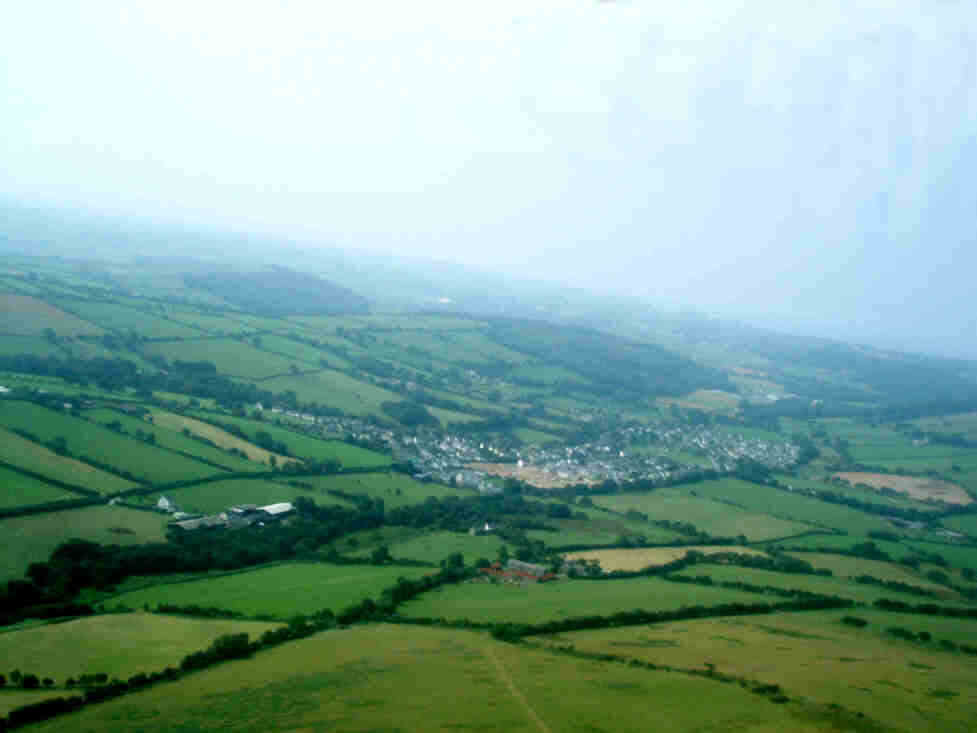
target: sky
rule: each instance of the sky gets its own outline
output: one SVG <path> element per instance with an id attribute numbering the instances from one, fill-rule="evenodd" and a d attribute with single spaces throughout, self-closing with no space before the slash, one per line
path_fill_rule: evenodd
<path id="1" fill-rule="evenodd" d="M 309 243 L 443 260 L 609 292 L 812 334 L 977 358 L 977 27 L 977 5 L 970 0 L 777 2 L 717 0 L 581 2 L 224 2 L 121 3 L 37 0 L 5 8 L 0 34 L 0 194 L 23 201 L 172 223 L 277 236 Z"/>

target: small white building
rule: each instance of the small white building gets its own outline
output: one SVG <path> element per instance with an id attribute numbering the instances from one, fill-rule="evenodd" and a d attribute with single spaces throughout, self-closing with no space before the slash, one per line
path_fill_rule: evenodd
<path id="1" fill-rule="evenodd" d="M 294 511 L 294 508 L 292 504 L 287 502 L 281 502 L 263 506 L 258 508 L 258 511 L 263 512 L 272 518 L 280 518 Z"/>

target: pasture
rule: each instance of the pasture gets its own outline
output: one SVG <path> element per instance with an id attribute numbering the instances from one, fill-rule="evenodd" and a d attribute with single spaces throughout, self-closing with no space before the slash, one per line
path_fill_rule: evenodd
<path id="1" fill-rule="evenodd" d="M 125 679 L 139 672 L 149 674 L 169 666 L 178 667 L 183 656 L 207 647 L 219 636 L 232 633 L 248 633 L 253 640 L 277 625 L 273 623 L 216 619 L 196 619 L 139 612 L 91 616 L 62 623 L 46 624 L 0 634 L 0 659 L 4 660 L 6 671 L 14 669 L 52 678 L 59 687 L 70 677 L 103 672 L 111 678 Z"/>
<path id="2" fill-rule="evenodd" d="M 944 585 L 928 580 L 922 573 L 898 564 L 843 555 L 804 552 L 806 553 L 791 553 L 793 557 L 806 561 L 817 569 L 830 569 L 835 578 L 850 578 L 866 575 L 886 581 L 900 582 L 934 591 L 946 598 L 958 598 L 957 594 Z"/>
<path id="3" fill-rule="evenodd" d="M 857 584 L 844 578 L 779 572 L 745 567 L 721 565 L 697 565 L 676 574 L 685 577 L 694 577 L 707 576 L 717 583 L 726 582 L 741 582 L 757 586 L 767 586 L 784 590 L 799 590 L 847 599 L 863 603 L 871 603 L 881 598 L 885 598 L 914 603 L 925 603 L 927 599 L 913 594 L 893 591 L 877 585 Z"/>
<path id="4" fill-rule="evenodd" d="M 147 311 L 111 303 L 73 300 L 65 302 L 64 307 L 81 317 L 106 329 L 127 332 L 131 331 L 150 339 L 175 339 L 199 337 L 205 335 L 195 328 L 160 317 Z"/>
<path id="5" fill-rule="evenodd" d="M 32 336 L 42 334 L 45 330 L 50 328 L 59 336 L 86 334 L 97 334 L 102 331 L 99 327 L 39 299 L 26 295 L 0 294 L 0 333 L 21 336 Z"/>
<path id="6" fill-rule="evenodd" d="M 206 361 L 213 363 L 221 374 L 247 379 L 263 379 L 276 375 L 288 374 L 295 362 L 282 356 L 258 349 L 246 342 L 227 338 L 209 338 L 205 339 L 152 343 L 145 346 L 146 353 L 160 355 L 172 362 L 177 360 L 192 362 Z"/>
<path id="7" fill-rule="evenodd" d="M 568 553 L 564 556 L 567 561 L 598 561 L 602 570 L 608 572 L 617 570 L 626 571 L 638 571 L 650 567 L 661 566 L 679 559 L 693 551 L 704 554 L 731 553 L 750 555 L 766 555 L 765 552 L 751 548 L 733 545 L 726 546 L 720 545 L 649 548 L 595 550 Z"/>
<path id="8" fill-rule="evenodd" d="M 569 548 L 582 545 L 605 545 L 619 543 L 623 536 L 642 536 L 647 542 L 666 543 L 681 541 L 682 537 L 678 534 L 652 524 L 628 520 L 622 517 L 591 511 L 587 520 L 571 519 L 547 519 L 543 520 L 553 531 L 535 529 L 527 531 L 527 536 L 535 540 L 542 540 L 548 547 L 561 548 Z"/>
<path id="9" fill-rule="evenodd" d="M 251 461 L 268 466 L 270 457 L 274 456 L 280 466 L 292 459 L 269 451 L 234 435 L 209 423 L 189 417 L 158 409 L 152 409 L 151 414 L 154 423 L 163 428 L 181 433 L 187 429 L 192 435 L 201 437 L 212 442 L 224 450 L 236 450 L 245 453 Z"/>
<path id="10" fill-rule="evenodd" d="M 825 526 L 854 534 L 864 535 L 873 530 L 892 530 L 892 525 L 884 519 L 841 505 L 830 503 L 799 493 L 735 479 L 723 479 L 703 482 L 688 486 L 688 494 L 726 502 L 745 510 L 765 513 L 794 521 Z"/>
<path id="11" fill-rule="evenodd" d="M 225 609 L 253 616 L 264 616 L 282 619 L 326 609 L 338 612 L 367 598 L 377 598 L 383 590 L 396 584 L 398 577 L 415 578 L 430 572 L 429 568 L 359 565 L 330 565 L 322 563 L 299 563 L 282 565 L 191 581 L 160 585 L 117 596 L 113 601 L 129 607 L 140 608 L 147 604 L 152 608 L 162 604 L 188 605 L 192 604 Z"/>
<path id="12" fill-rule="evenodd" d="M 799 704 L 771 705 L 737 686 L 680 674 L 632 669 L 624 665 L 573 658 L 496 642 L 481 634 L 443 629 L 374 625 L 321 633 L 299 643 L 286 644 L 242 660 L 207 669 L 172 684 L 160 685 L 34 727 L 39 733 L 126 732 L 138 730 L 195 731 L 222 729 L 259 732 L 285 730 L 402 731 L 473 730 L 512 733 L 615 730 L 624 733 L 664 730 L 675 732 L 746 730 L 755 733 L 830 731 Z"/>
<path id="13" fill-rule="evenodd" d="M 203 421 L 211 420 L 217 423 L 231 425 L 239 429 L 252 441 L 259 432 L 267 433 L 274 441 L 283 443 L 288 447 L 291 455 L 318 461 L 325 460 L 338 460 L 344 467 L 355 468 L 375 466 L 379 467 L 388 466 L 392 460 L 385 455 L 336 440 L 322 439 L 282 427 L 271 421 L 274 413 L 264 413 L 270 416 L 267 420 L 259 421 L 222 414 L 214 414 L 196 411 L 193 415 Z"/>
<path id="14" fill-rule="evenodd" d="M 317 403 L 340 409 L 350 414 L 383 416 L 381 404 L 387 401 L 401 401 L 401 396 L 387 390 L 359 380 L 333 369 L 322 369 L 314 373 L 283 376 L 263 381 L 260 386 L 273 392 L 294 391 L 300 401 Z"/>
<path id="15" fill-rule="evenodd" d="M 0 466 L 0 509 L 7 509 L 22 506 L 79 498 L 79 495 L 2 466 Z"/>
<path id="16" fill-rule="evenodd" d="M 231 471 L 261 471 L 268 470 L 268 466 L 255 463 L 183 434 L 182 431 L 173 430 L 149 421 L 133 417 L 111 409 L 99 408 L 83 412 L 86 418 L 101 425 L 117 424 L 123 433 L 131 436 L 136 435 L 138 431 L 154 436 L 155 444 L 166 449 L 186 454 Z"/>
<path id="17" fill-rule="evenodd" d="M 135 486 L 133 482 L 71 458 L 59 455 L 43 446 L 0 427 L 0 459 L 14 466 L 40 474 L 62 482 L 72 484 L 104 493 L 111 493 Z"/>
<path id="18" fill-rule="evenodd" d="M 589 615 L 605 615 L 638 609 L 649 610 L 669 610 L 696 605 L 708 606 L 734 602 L 754 603 L 765 601 L 764 597 L 753 593 L 680 583 L 649 577 L 617 580 L 563 580 L 540 584 L 517 585 L 482 581 L 443 587 L 427 593 L 403 605 L 399 610 L 403 615 L 417 617 L 441 617 L 451 620 L 469 619 L 476 622 L 491 623 L 502 622 L 535 623 Z"/>
<path id="19" fill-rule="evenodd" d="M 218 513 L 238 504 L 255 504 L 259 506 L 286 501 L 290 502 L 300 496 L 311 498 L 321 504 L 348 504 L 343 500 L 323 493 L 315 492 L 289 485 L 283 482 L 271 481 L 260 479 L 228 479 L 162 492 L 185 511 L 209 514 Z M 154 504 L 158 500 L 159 495 L 153 494 L 146 499 Z"/>
<path id="20" fill-rule="evenodd" d="M 162 515 L 114 506 L 102 505 L 27 516 L 13 517 L 0 520 L 0 530 L 4 535 L 4 552 L 0 558 L 0 581 L 22 577 L 30 563 L 45 561 L 59 544 L 75 538 L 106 544 L 138 544 L 165 540 L 165 519 Z"/>
<path id="21" fill-rule="evenodd" d="M 781 686 L 788 697 L 801 696 L 813 703 L 841 706 L 886 726 L 885 730 L 969 731 L 977 714 L 977 658 L 941 651 L 935 643 L 924 644 L 901 641 L 883 631 L 892 625 L 917 631 L 929 629 L 935 639 L 977 640 L 977 623 L 923 616 L 894 614 L 858 609 L 851 613 L 870 622 L 864 629 L 855 629 L 840 622 L 844 612 L 806 612 L 744 618 L 712 619 L 561 634 L 551 642 L 558 645 L 570 643 L 584 652 L 614 655 L 684 669 L 703 669 L 709 664 L 719 673 Z M 866 721 L 866 731 L 880 729 Z"/>
<path id="22" fill-rule="evenodd" d="M 878 488 L 886 488 L 903 493 L 915 499 L 924 500 L 935 500 L 950 504 L 965 505 L 972 503 L 973 499 L 961 487 L 946 481 L 924 477 L 898 476 L 899 475 L 859 472 L 841 472 L 833 475 L 854 485 L 862 484 Z"/>
<path id="23" fill-rule="evenodd" d="M 409 559 L 438 564 L 451 554 L 458 552 L 463 555 L 465 564 L 471 566 L 482 557 L 493 562 L 504 542 L 497 536 L 492 534 L 471 536 L 466 533 L 439 531 L 422 535 L 394 543 L 389 547 L 391 555 L 398 559 Z"/>
<path id="24" fill-rule="evenodd" d="M 118 470 L 130 471 L 138 480 L 158 483 L 199 478 L 219 473 L 220 469 L 125 436 L 79 418 L 30 403 L 13 401 L 4 404 L 4 409 L 0 411 L 0 424 L 8 428 L 18 428 L 29 431 L 46 443 L 62 438 L 66 439 L 67 450 L 72 455 L 89 457 Z"/>
<path id="25" fill-rule="evenodd" d="M 285 357 L 316 368 L 325 365 L 334 368 L 345 369 L 350 367 L 350 362 L 328 351 L 316 348 L 300 341 L 276 334 L 261 334 L 258 348 L 271 352 L 276 353 Z"/>
<path id="26" fill-rule="evenodd" d="M 622 494 L 594 497 L 594 503 L 620 513 L 633 509 L 648 515 L 650 519 L 663 519 L 691 523 L 698 529 L 714 536 L 731 537 L 742 535 L 752 542 L 796 535 L 814 528 L 810 525 L 791 520 L 780 519 L 764 513 L 750 511 L 705 497 L 692 496 L 694 489 L 668 488 L 646 493 Z"/>
<path id="27" fill-rule="evenodd" d="M 407 475 L 393 472 L 377 472 L 371 473 L 309 477 L 302 477 L 302 481 L 311 484 L 317 489 L 331 489 L 383 500 L 386 510 L 420 503 L 429 497 L 441 498 L 448 496 L 474 496 L 476 491 L 467 489 L 457 489 L 434 483 L 419 482 Z"/>

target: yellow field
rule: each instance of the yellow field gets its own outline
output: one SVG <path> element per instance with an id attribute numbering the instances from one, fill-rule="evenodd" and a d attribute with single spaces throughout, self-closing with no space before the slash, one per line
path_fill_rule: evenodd
<path id="1" fill-rule="evenodd" d="M 752 555 L 766 555 L 762 551 L 740 546 L 688 546 L 680 547 L 622 549 L 595 550 L 570 553 L 563 556 L 568 560 L 573 561 L 585 560 L 586 561 L 597 560 L 604 571 L 636 571 L 652 566 L 663 565 L 685 556 L 689 552 L 694 550 L 706 554 L 729 552 Z"/>
<path id="2" fill-rule="evenodd" d="M 251 461 L 268 465 L 270 456 L 274 456 L 279 465 L 290 462 L 295 462 L 295 459 L 273 453 L 231 434 L 226 431 L 202 421 L 161 410 L 151 410 L 154 424 L 164 428 L 181 432 L 185 428 L 195 435 L 208 439 L 225 450 L 235 449 L 243 451 Z"/>
<path id="3" fill-rule="evenodd" d="M 743 619 L 715 619 L 562 634 L 551 640 L 556 644 L 572 644 L 580 651 L 611 654 L 684 669 L 703 669 L 712 664 L 717 672 L 766 683 L 780 684 L 786 695 L 822 704 L 837 704 L 901 731 L 972 731 L 977 715 L 977 658 L 958 653 L 939 651 L 937 645 L 898 641 L 883 631 L 889 625 L 904 626 L 916 631 L 933 628 L 933 638 L 944 638 L 928 617 L 876 613 L 857 609 L 852 614 L 870 620 L 866 629 L 854 629 L 839 622 L 844 612 L 795 613 Z"/>
<path id="4" fill-rule="evenodd" d="M 912 498 L 924 500 L 933 499 L 952 504 L 966 505 L 974 502 L 962 487 L 949 482 L 925 477 L 902 476 L 889 474 L 858 472 L 842 472 L 833 475 L 854 485 L 863 484 L 876 488 L 888 488 L 906 494 Z"/>

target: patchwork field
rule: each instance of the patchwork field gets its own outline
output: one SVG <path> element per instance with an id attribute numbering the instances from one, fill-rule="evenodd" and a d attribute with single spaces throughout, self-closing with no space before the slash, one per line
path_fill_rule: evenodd
<path id="1" fill-rule="evenodd" d="M 260 386 L 275 392 L 293 390 L 302 402 L 314 402 L 343 410 L 349 414 L 382 416 L 381 403 L 388 401 L 398 401 L 402 399 L 399 395 L 331 369 L 326 369 L 313 373 L 295 376 L 283 376 L 263 381 Z"/>
<path id="2" fill-rule="evenodd" d="M 248 379 L 260 379 L 282 374 L 288 374 L 294 362 L 282 356 L 258 349 L 243 341 L 224 338 L 208 339 L 155 343 L 146 346 L 147 353 L 160 355 L 171 361 L 207 361 L 215 364 L 219 372 L 226 375 Z"/>
<path id="3" fill-rule="evenodd" d="M 581 651 L 620 656 L 685 669 L 703 669 L 709 664 L 719 673 L 780 685 L 790 698 L 801 696 L 812 702 L 837 705 L 863 714 L 887 727 L 883 730 L 969 731 L 977 714 L 977 658 L 941 651 L 937 645 L 901 641 L 883 631 L 892 625 L 917 631 L 929 628 L 935 639 L 968 637 L 972 643 L 977 633 L 977 623 L 956 621 L 947 632 L 939 628 L 945 619 L 857 610 L 851 613 L 870 622 L 864 629 L 855 629 L 840 622 L 843 612 L 810 612 L 735 619 L 714 619 L 563 634 L 551 642 L 560 645 L 571 643 Z"/>
<path id="4" fill-rule="evenodd" d="M 519 586 L 484 582 L 473 582 L 441 588 L 425 594 L 401 607 L 402 615 L 418 617 L 441 617 L 453 620 L 467 619 L 477 622 L 506 622 L 533 623 L 589 615 L 605 615 L 637 609 L 652 610 L 666 610 L 695 605 L 707 606 L 733 602 L 763 602 L 765 597 L 754 593 L 670 582 L 655 577 L 617 580 L 566 580 L 534 585 Z"/>
<path id="5" fill-rule="evenodd" d="M 636 571 L 653 566 L 660 566 L 679 559 L 693 551 L 708 555 L 729 552 L 750 555 L 767 555 L 763 551 L 741 546 L 708 545 L 703 546 L 596 550 L 570 553 L 563 556 L 569 561 L 598 561 L 602 570 L 608 572 L 617 570 L 628 571 Z"/>
<path id="6" fill-rule="evenodd" d="M 811 525 L 777 518 L 767 514 L 749 511 L 705 497 L 692 496 L 693 489 L 669 488 L 647 493 L 623 494 L 594 497 L 594 503 L 619 512 L 624 512 L 633 509 L 648 515 L 652 519 L 664 519 L 691 523 L 698 529 L 715 536 L 735 537 L 742 535 L 752 542 L 799 534 L 815 528 Z"/>
<path id="7" fill-rule="evenodd" d="M 773 705 L 736 686 L 674 673 L 651 673 L 622 665 L 584 660 L 503 644 L 477 634 L 451 630 L 377 625 L 322 633 L 300 643 L 283 645 L 245 660 L 215 667 L 172 684 L 161 685 L 34 727 L 39 732 L 71 733 L 97 730 L 104 733 L 141 730 L 178 731 L 225 729 L 231 720 L 240 731 L 305 730 L 338 730 L 360 733 L 385 730 L 420 731 L 474 729 L 487 732 L 629 731 L 668 730 L 677 733 L 741 730 L 757 733 L 830 731 L 832 727 L 801 704 Z"/>
<path id="8" fill-rule="evenodd" d="M 294 456 L 316 460 L 338 460 L 345 467 L 387 466 L 392 462 L 388 456 L 335 440 L 323 440 L 277 426 L 270 420 L 260 421 L 220 414 L 210 414 L 197 411 L 194 415 L 204 421 L 211 420 L 217 423 L 232 425 L 238 428 L 253 441 L 259 432 L 267 433 L 274 441 L 284 443 Z"/>
<path id="9" fill-rule="evenodd" d="M 56 685 L 62 686 L 69 677 L 104 672 L 111 678 L 125 679 L 139 672 L 151 673 L 169 666 L 178 667 L 183 656 L 207 647 L 220 635 L 246 632 L 253 640 L 278 624 L 262 622 L 196 619 L 138 612 L 106 615 L 83 618 L 63 623 L 47 624 L 0 634 L 0 659 L 4 660 L 5 670 L 18 669 L 54 679 Z"/>
<path id="10" fill-rule="evenodd" d="M 133 482 L 106 472 L 74 459 L 59 455 L 45 447 L 0 427 L 0 460 L 24 469 L 47 476 L 54 479 L 104 493 L 111 493 L 135 486 Z"/>
<path id="11" fill-rule="evenodd" d="M 79 498 L 79 495 L 14 471 L 0 465 L 0 510 L 22 506 Z"/>
<path id="12" fill-rule="evenodd" d="M 949 482 L 925 477 L 900 476 L 888 474 L 857 472 L 842 472 L 833 475 L 853 484 L 863 484 L 879 488 L 888 488 L 904 493 L 913 498 L 924 500 L 936 500 L 951 504 L 967 505 L 974 501 L 963 488 Z"/>
<path id="13" fill-rule="evenodd" d="M 643 536 L 647 542 L 664 543 L 672 543 L 679 542 L 684 538 L 677 533 L 651 524 L 638 521 L 630 521 L 621 517 L 597 512 L 589 512 L 590 520 L 564 519 L 546 519 L 544 523 L 554 529 L 550 531 L 534 529 L 526 533 L 531 539 L 543 541 L 549 547 L 570 549 L 583 545 L 606 545 L 619 543 L 623 536 Z"/>
<path id="14" fill-rule="evenodd" d="M 50 327 L 58 335 L 98 334 L 102 330 L 97 326 L 38 299 L 27 295 L 0 294 L 0 333 L 23 336 L 40 334 Z"/>
<path id="15" fill-rule="evenodd" d="M 866 575 L 885 581 L 899 582 L 934 591 L 947 598 L 957 598 L 957 594 L 952 592 L 945 586 L 925 578 L 923 574 L 901 565 L 858 557 L 821 553 L 790 553 L 795 557 L 809 563 L 817 569 L 830 569 L 834 576 L 840 578 L 850 578 Z"/>
<path id="16" fill-rule="evenodd" d="M 181 432 L 173 430 L 139 418 L 132 417 L 110 409 L 94 409 L 83 412 L 86 418 L 101 425 L 116 424 L 126 435 L 137 435 L 138 431 L 154 436 L 155 444 L 166 449 L 186 454 L 231 471 L 267 471 L 269 466 L 259 464 L 221 450 L 204 442 L 185 435 Z"/>
<path id="17" fill-rule="evenodd" d="M 339 566 L 320 563 L 289 564 L 212 578 L 162 585 L 117 596 L 113 601 L 129 607 L 140 608 L 147 604 L 152 608 L 164 604 L 213 606 L 255 616 L 259 615 L 283 619 L 327 609 L 338 612 L 366 598 L 377 598 L 383 590 L 396 584 L 398 577 L 414 578 L 429 573 L 432 569 L 391 566 Z"/>
<path id="18" fill-rule="evenodd" d="M 364 495 L 383 500 L 386 509 L 395 509 L 399 507 L 420 503 L 429 497 L 462 496 L 475 496 L 475 491 L 466 489 L 457 489 L 434 483 L 420 482 L 407 475 L 393 472 L 370 473 L 313 477 L 303 477 L 302 481 L 311 484 L 317 489 L 328 489 L 337 490 L 352 494 Z"/>
<path id="19" fill-rule="evenodd" d="M 9 402 L 0 413 L 0 424 L 8 428 L 19 428 L 33 433 L 46 443 L 63 437 L 71 454 L 85 456 L 124 471 L 128 471 L 141 480 L 151 482 L 165 482 L 200 478 L 218 473 L 220 469 L 150 445 L 144 442 L 124 436 L 81 419 L 27 402 Z"/>
<path id="20" fill-rule="evenodd" d="M 0 530 L 4 535 L 4 551 L 0 557 L 0 581 L 22 577 L 30 563 L 47 560 L 56 547 L 69 539 L 76 538 L 107 544 L 133 544 L 165 540 L 165 518 L 161 515 L 113 506 L 104 505 L 0 520 Z"/>
<path id="21" fill-rule="evenodd" d="M 768 586 L 785 590 L 801 590 L 824 595 L 835 596 L 863 603 L 871 603 L 881 598 L 885 598 L 914 603 L 926 602 L 925 598 L 912 594 L 894 591 L 875 585 L 859 584 L 840 578 L 804 574 L 784 573 L 745 567 L 718 565 L 698 565 L 678 573 L 679 576 L 692 577 L 708 576 L 715 582 L 742 582 L 757 586 Z"/>
<path id="22" fill-rule="evenodd" d="M 274 456 L 279 465 L 294 460 L 259 447 L 211 424 L 193 418 L 157 409 L 153 409 L 151 413 L 154 423 L 166 429 L 181 432 L 186 429 L 192 434 L 206 439 L 226 450 L 234 449 L 245 453 L 251 461 L 268 466 L 270 457 Z"/>
<path id="23" fill-rule="evenodd" d="M 158 317 L 146 311 L 110 303 L 71 300 L 65 303 L 64 307 L 81 317 L 106 329 L 129 332 L 133 331 L 147 338 L 192 338 L 204 335 L 201 331 L 186 325 Z"/>
<path id="24" fill-rule="evenodd" d="M 223 511 L 236 504 L 255 504 L 261 506 L 279 502 L 292 501 L 297 497 L 304 496 L 311 498 L 321 504 L 346 504 L 341 499 L 288 485 L 284 482 L 276 482 L 259 479 L 230 479 L 222 481 L 209 482 L 179 489 L 162 492 L 185 511 L 209 514 Z M 153 494 L 147 497 L 147 501 L 155 503 L 159 498 L 159 494 Z"/>

